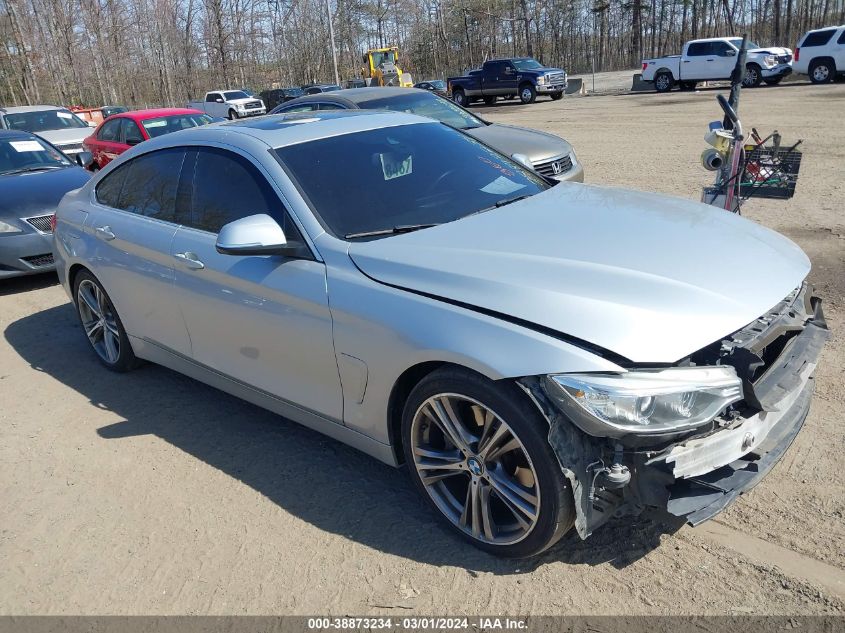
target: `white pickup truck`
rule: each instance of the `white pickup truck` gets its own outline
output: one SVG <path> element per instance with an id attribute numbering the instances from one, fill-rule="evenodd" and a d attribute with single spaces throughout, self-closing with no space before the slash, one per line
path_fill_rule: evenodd
<path id="1" fill-rule="evenodd" d="M 218 90 L 207 92 L 204 101 L 190 101 L 186 107 L 203 111 L 212 116 L 233 119 L 266 114 L 266 107 L 262 100 L 251 96 L 241 90 Z"/>
<path id="2" fill-rule="evenodd" d="M 668 92 L 677 84 L 681 89 L 692 90 L 701 81 L 729 80 L 736 63 L 736 59 L 743 39 L 730 37 L 693 40 L 684 45 L 682 54 L 643 60 L 642 65 L 642 80 L 653 83 L 657 92 Z M 755 87 L 764 81 L 770 85 L 775 85 L 792 72 L 792 51 L 786 48 L 776 47 L 762 48 L 752 42 L 748 42 L 745 77 L 742 87 Z"/>

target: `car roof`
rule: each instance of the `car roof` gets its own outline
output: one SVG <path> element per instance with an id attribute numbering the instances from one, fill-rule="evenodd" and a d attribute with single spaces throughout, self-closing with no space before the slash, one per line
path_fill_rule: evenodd
<path id="1" fill-rule="evenodd" d="M 414 88 L 388 87 L 363 87 L 361 88 L 353 88 L 330 92 L 303 96 L 285 103 L 285 107 L 303 103 L 324 102 L 330 101 L 347 103 L 347 105 L 358 106 L 365 103 L 387 97 L 414 94 L 432 95 L 430 91 Z"/>
<path id="2" fill-rule="evenodd" d="M 837 26 L 830 26 L 813 29 L 807 31 L 806 34 L 813 33 L 821 31 L 834 30 L 845 28 L 845 25 L 841 25 Z"/>
<path id="3" fill-rule="evenodd" d="M 155 108 L 157 109 L 135 110 L 116 114 L 108 118 L 129 118 L 137 122 L 153 118 L 189 114 L 206 114 L 203 112 L 193 108 Z"/>
<path id="4" fill-rule="evenodd" d="M 0 108 L 0 112 L 9 113 L 20 113 L 44 111 L 57 110 L 68 110 L 65 107 L 52 105 L 31 105 L 29 106 L 15 106 Z"/>
<path id="5" fill-rule="evenodd" d="M 431 120 L 415 115 L 377 110 L 355 110 L 351 111 L 331 111 L 270 115 L 217 123 L 179 131 L 146 141 L 143 145 L 152 149 L 180 145 L 186 142 L 191 144 L 218 143 L 234 144 L 233 134 L 247 136 L 273 148 L 284 147 L 318 139 L 409 124 L 437 124 Z M 249 141 L 243 143 L 248 146 Z"/>
<path id="6" fill-rule="evenodd" d="M 32 139 L 35 135 L 29 132 L 16 130 L 12 130 L 0 129 L 0 140 L 9 141 L 7 140 L 26 139 Z"/>

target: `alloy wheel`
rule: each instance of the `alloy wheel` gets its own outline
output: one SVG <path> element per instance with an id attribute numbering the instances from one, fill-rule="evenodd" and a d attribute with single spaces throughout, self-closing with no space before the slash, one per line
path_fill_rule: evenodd
<path id="1" fill-rule="evenodd" d="M 656 88 L 660 90 L 666 90 L 669 86 L 669 78 L 665 75 L 661 75 L 657 77 Z"/>
<path id="2" fill-rule="evenodd" d="M 98 285 L 89 279 L 84 279 L 79 285 L 77 293 L 77 305 L 83 327 L 92 346 L 98 355 L 106 362 L 110 364 L 116 363 L 120 356 L 120 334 L 114 309 L 108 298 Z"/>
<path id="3" fill-rule="evenodd" d="M 747 68 L 745 78 L 743 84 L 747 87 L 751 87 L 755 86 L 758 82 L 758 74 L 755 68 Z"/>
<path id="4" fill-rule="evenodd" d="M 535 469 L 523 444 L 501 417 L 480 402 L 459 394 L 442 392 L 425 400 L 415 412 L 411 427 L 411 448 L 417 473 L 426 491 L 436 506 L 454 525 L 473 538 L 489 544 L 510 545 L 525 539 L 536 526 L 540 510 L 540 492 Z"/>

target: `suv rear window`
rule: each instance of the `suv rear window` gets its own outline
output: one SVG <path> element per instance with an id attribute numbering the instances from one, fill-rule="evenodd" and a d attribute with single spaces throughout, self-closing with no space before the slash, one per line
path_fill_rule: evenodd
<path id="1" fill-rule="evenodd" d="M 828 43 L 836 31 L 836 29 L 828 29 L 821 31 L 813 32 L 808 34 L 803 42 L 800 46 L 801 48 L 805 47 L 822 46 Z"/>

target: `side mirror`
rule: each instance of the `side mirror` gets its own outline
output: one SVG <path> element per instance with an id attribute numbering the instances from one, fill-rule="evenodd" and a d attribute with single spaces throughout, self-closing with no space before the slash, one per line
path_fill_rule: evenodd
<path id="1" fill-rule="evenodd" d="M 218 234 L 216 242 L 216 250 L 222 254 L 243 256 L 270 255 L 298 256 L 303 245 L 288 242 L 283 230 L 273 218 L 266 214 L 257 214 L 238 219 L 223 226 Z"/>
<path id="2" fill-rule="evenodd" d="M 216 98 L 215 101 L 217 103 L 224 103 L 224 100 L 221 98 Z"/>
<path id="3" fill-rule="evenodd" d="M 512 159 L 526 167 L 533 170 L 533 165 L 529 158 L 524 154 L 519 153 L 515 153 L 511 155 Z"/>
<path id="4" fill-rule="evenodd" d="M 83 151 L 76 154 L 75 159 L 76 163 L 81 167 L 86 168 L 90 165 L 93 160 L 93 155 L 89 152 Z"/>
<path id="5" fill-rule="evenodd" d="M 737 55 L 737 51 L 733 49 L 729 49 L 725 52 L 727 57 L 734 57 Z"/>

